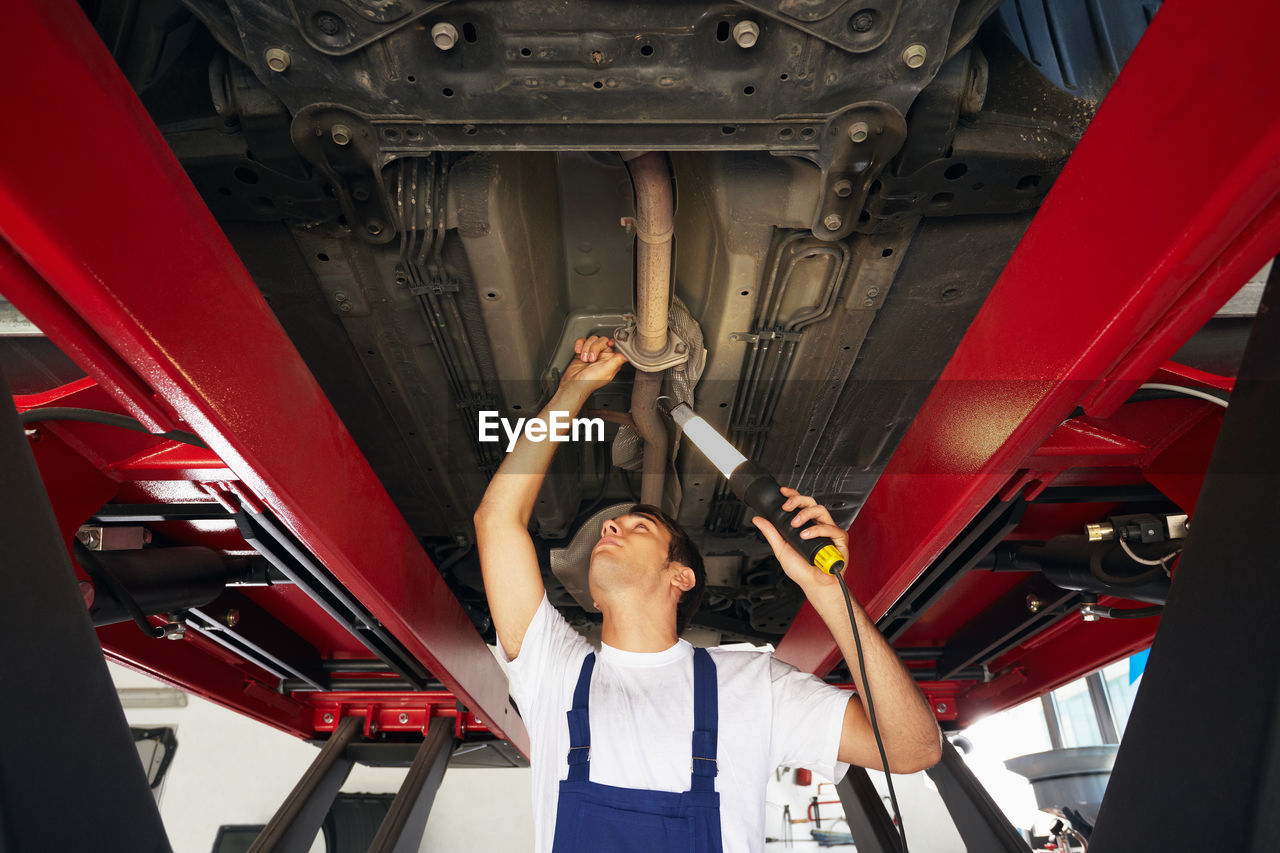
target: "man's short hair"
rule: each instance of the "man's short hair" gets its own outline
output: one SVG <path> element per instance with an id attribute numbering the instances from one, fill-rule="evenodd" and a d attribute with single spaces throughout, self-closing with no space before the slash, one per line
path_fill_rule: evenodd
<path id="1" fill-rule="evenodd" d="M 705 595 L 706 575 L 703 559 L 697 547 L 684 530 L 675 520 L 656 506 L 644 504 L 635 504 L 625 514 L 639 514 L 651 519 L 666 529 L 670 535 L 668 560 L 677 562 L 692 569 L 695 576 L 695 585 L 683 593 L 677 604 L 676 617 L 677 634 L 683 633 L 701 604 Z"/>

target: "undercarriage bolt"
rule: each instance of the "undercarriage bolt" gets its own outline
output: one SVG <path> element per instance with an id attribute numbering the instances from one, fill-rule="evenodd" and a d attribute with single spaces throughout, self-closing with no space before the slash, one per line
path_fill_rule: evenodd
<path id="1" fill-rule="evenodd" d="M 629 337 L 629 332 L 626 330 L 622 330 L 617 332 L 615 336 L 616 340 L 625 342 Z"/>
<path id="2" fill-rule="evenodd" d="M 334 717 L 332 713 L 325 713 L 323 716 L 323 722 L 327 724 L 333 723 Z"/>
<path id="3" fill-rule="evenodd" d="M 935 707 L 936 712 L 940 714 L 947 712 L 948 708 L 947 704 L 944 702 L 938 702 Z"/>
<path id="4" fill-rule="evenodd" d="M 836 182 L 833 186 L 833 190 L 836 195 L 841 198 L 847 198 L 852 194 L 853 188 L 852 182 L 846 179 L 843 179 Z"/>
<path id="5" fill-rule="evenodd" d="M 409 721 L 409 714 L 402 712 L 398 716 L 398 722 L 401 724 L 407 724 Z"/>
<path id="6" fill-rule="evenodd" d="M 238 624 L 240 616 L 238 609 L 234 608 L 229 608 L 224 615 L 224 622 L 228 628 L 233 628 Z"/>
<path id="7" fill-rule="evenodd" d="M 925 45 L 918 43 L 914 43 L 905 48 L 902 54 L 902 61 L 910 68 L 919 68 L 924 64 L 927 57 L 927 49 Z"/>
<path id="8" fill-rule="evenodd" d="M 337 36 L 343 31 L 344 27 L 342 19 L 331 13 L 319 13 L 314 19 L 314 23 L 316 27 L 323 35 L 331 37 Z"/>
<path id="9" fill-rule="evenodd" d="M 868 138 L 870 128 L 867 122 L 863 121 L 859 121 L 850 125 L 848 132 L 849 138 L 855 143 L 859 143 L 863 142 Z"/>
<path id="10" fill-rule="evenodd" d="M 183 640 L 186 630 L 186 625 L 176 622 L 171 622 L 166 625 L 163 628 L 165 638 L 171 640 Z"/>
<path id="11" fill-rule="evenodd" d="M 853 15 L 850 20 L 849 25 L 852 30 L 857 33 L 865 33 L 871 30 L 874 26 L 876 17 L 876 13 L 872 10 L 868 9 L 864 9 Z"/>
<path id="12" fill-rule="evenodd" d="M 747 20 L 743 20 L 736 23 L 732 30 L 732 34 L 735 41 L 738 46 L 745 49 L 753 47 L 757 43 L 759 36 L 759 27 L 755 22 Z"/>
<path id="13" fill-rule="evenodd" d="M 687 348 L 686 344 L 682 343 L 677 343 L 675 347 L 675 352 L 682 353 L 686 352 Z"/>
<path id="14" fill-rule="evenodd" d="M 842 217 L 833 213 L 826 216 L 823 222 L 826 228 L 830 231 L 835 231 L 839 230 L 842 224 Z"/>
<path id="15" fill-rule="evenodd" d="M 278 48 L 270 48 L 265 53 L 265 58 L 268 68 L 274 72 L 281 73 L 285 71 L 289 67 L 291 59 L 289 54 L 285 50 Z"/>
<path id="16" fill-rule="evenodd" d="M 455 26 L 450 23 L 444 22 L 439 22 L 432 26 L 431 33 L 432 40 L 436 47 L 443 51 L 451 50 L 456 44 L 458 40 L 458 32 Z"/>
<path id="17" fill-rule="evenodd" d="M 1029 594 L 1026 598 L 1026 606 L 1030 613 L 1038 613 L 1043 607 L 1043 601 L 1033 594 Z"/>
<path id="18" fill-rule="evenodd" d="M 340 146 L 346 146 L 351 140 L 351 131 L 345 124 L 334 124 L 331 129 L 331 138 L 334 143 Z"/>

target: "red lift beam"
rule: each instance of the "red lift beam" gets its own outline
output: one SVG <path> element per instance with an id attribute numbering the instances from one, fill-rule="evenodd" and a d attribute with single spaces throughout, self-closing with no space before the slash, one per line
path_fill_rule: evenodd
<path id="1" fill-rule="evenodd" d="M 6 80 L 5 109 L 15 119 L 0 137 L 0 235 L 19 257 L 8 252 L 0 291 L 95 376 L 107 374 L 106 388 L 149 427 L 171 428 L 178 419 L 189 425 L 240 479 L 386 628 L 489 727 L 527 755 L 527 733 L 507 699 L 507 682 L 497 663 L 375 476 L 176 159 L 76 3 L 17 0 L 6 7 L 8 27 L 21 36 L 0 55 L 0 79 Z"/>
<path id="2" fill-rule="evenodd" d="M 1280 22 L 1280 7 L 1268 0 L 1225 4 L 1197 0 L 1170 0 L 1161 9 L 1110 92 L 852 527 L 849 584 L 874 619 L 884 614 L 1078 406 L 1100 417 L 1111 413 L 1280 248 L 1280 89 L 1268 82 L 1280 78 L 1280 56 L 1270 41 Z M 778 656 L 803 669 L 825 675 L 840 655 L 821 620 L 806 604 L 779 646 Z M 1126 651 L 1119 647 L 1091 651 L 1095 667 Z"/>

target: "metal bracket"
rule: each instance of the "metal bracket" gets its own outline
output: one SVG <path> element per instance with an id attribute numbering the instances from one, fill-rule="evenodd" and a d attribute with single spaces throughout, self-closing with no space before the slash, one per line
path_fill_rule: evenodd
<path id="1" fill-rule="evenodd" d="M 76 536 L 89 551 L 139 550 L 151 541 L 151 532 L 144 527 L 138 526 L 117 526 L 83 525 L 78 530 Z"/>
<path id="2" fill-rule="evenodd" d="M 460 288 L 456 281 L 450 280 L 445 282 L 433 281 L 422 284 L 409 286 L 409 291 L 411 295 L 438 294 L 449 292 L 458 292 Z"/>
<path id="3" fill-rule="evenodd" d="M 645 372 L 657 372 L 678 366 L 687 362 L 689 358 L 689 345 L 672 330 L 668 329 L 667 347 L 661 352 L 656 354 L 642 354 L 635 345 L 635 317 L 627 314 L 628 324 L 615 330 L 613 335 L 616 350 L 621 353 L 639 370 Z"/>
<path id="4" fill-rule="evenodd" d="M 764 329 L 756 332 L 736 332 L 729 335 L 731 340 L 747 343 L 756 343 L 769 340 L 798 341 L 802 338 L 803 333 L 798 331 L 792 332 L 768 329 Z"/>
<path id="5" fill-rule="evenodd" d="M 1079 611 L 1083 622 L 1094 622 L 1098 621 L 1109 613 L 1110 608 L 1100 606 L 1096 603 L 1090 603 L 1086 602 L 1080 606 Z"/>
<path id="6" fill-rule="evenodd" d="M 837 240 L 848 236 L 858 223 L 873 183 L 901 148 L 906 137 L 906 123 L 901 113 L 886 104 L 861 104 L 831 119 L 823 138 L 826 142 L 818 152 L 794 152 L 815 163 L 823 170 L 821 192 L 811 228 L 815 237 L 826 240 Z"/>

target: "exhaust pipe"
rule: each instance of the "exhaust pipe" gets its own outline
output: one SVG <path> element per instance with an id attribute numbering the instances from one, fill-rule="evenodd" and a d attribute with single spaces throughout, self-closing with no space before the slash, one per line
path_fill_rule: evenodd
<path id="1" fill-rule="evenodd" d="M 674 218 L 674 202 L 668 158 L 660 152 L 624 153 L 635 192 L 637 252 L 636 275 L 636 348 L 641 355 L 659 356 L 667 349 L 670 300 Z M 631 413 L 637 432 L 644 442 L 641 501 L 662 508 L 669 444 L 667 426 L 657 411 L 656 402 L 661 393 L 665 370 L 647 372 L 638 367 L 632 394 Z"/>

